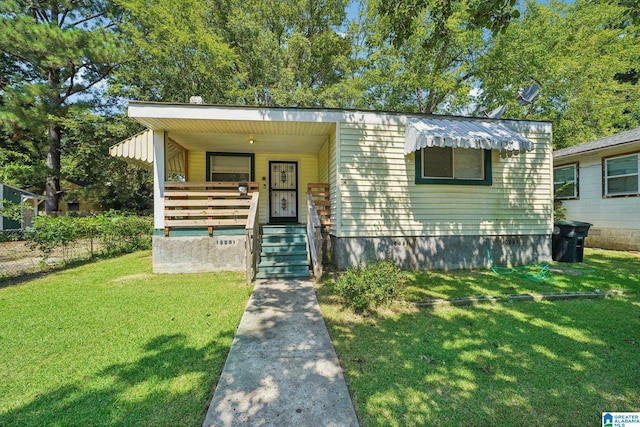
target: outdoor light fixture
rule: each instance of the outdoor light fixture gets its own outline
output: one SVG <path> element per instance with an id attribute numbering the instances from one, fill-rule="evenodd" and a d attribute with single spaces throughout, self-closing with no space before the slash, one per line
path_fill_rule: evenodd
<path id="1" fill-rule="evenodd" d="M 248 186 L 247 182 L 240 182 L 238 185 L 238 191 L 241 197 L 242 196 L 246 196 L 248 192 Z"/>
<path id="2" fill-rule="evenodd" d="M 253 138 L 249 138 L 249 142 L 250 144 L 254 144 L 254 142 L 255 142 Z"/>

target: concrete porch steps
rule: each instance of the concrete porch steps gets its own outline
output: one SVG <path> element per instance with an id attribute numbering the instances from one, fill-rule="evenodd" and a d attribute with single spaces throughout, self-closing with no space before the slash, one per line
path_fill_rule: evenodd
<path id="1" fill-rule="evenodd" d="M 297 278 L 302 279 L 310 277 L 309 268 L 306 239 L 306 227 L 302 225 L 263 225 L 261 260 L 258 266 L 256 278 L 260 279 L 281 278 Z"/>

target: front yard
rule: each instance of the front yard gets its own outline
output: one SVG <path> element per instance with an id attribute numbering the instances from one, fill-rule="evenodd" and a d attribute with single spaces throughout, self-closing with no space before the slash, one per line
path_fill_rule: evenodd
<path id="1" fill-rule="evenodd" d="M 640 411 L 640 256 L 604 251 L 587 251 L 584 264 L 560 266 L 566 271 L 549 275 L 554 283 L 529 281 L 520 274 L 502 276 L 489 272 L 423 272 L 413 274 L 406 298 L 412 301 L 480 295 L 501 296 L 526 293 L 623 290 L 623 295 L 607 299 L 527 303 L 482 304 L 469 307 L 420 308 L 411 304 L 397 304 L 374 315 L 358 316 L 346 311 L 332 292 L 331 281 L 317 287 L 324 317 L 345 371 L 354 403 L 364 425 L 478 425 L 599 425 L 602 411 Z M 0 287 L 0 425 L 34 426 L 38 425 L 199 426 L 252 288 L 243 285 L 243 274 L 152 275 L 148 250 L 68 269 L 22 283 L 4 282 Z"/>
<path id="2" fill-rule="evenodd" d="M 584 264 L 561 266 L 581 270 L 579 274 L 550 274 L 555 284 L 539 283 L 516 276 L 500 276 L 487 272 L 427 273 L 415 274 L 408 290 L 408 299 L 413 301 L 464 296 L 526 293 L 624 290 L 624 295 L 608 299 L 529 303 L 483 304 L 470 307 L 418 308 L 412 305 L 396 305 L 375 315 L 359 316 L 344 310 L 332 292 L 332 284 L 328 283 L 318 288 L 321 307 L 333 341 L 344 368 L 352 397 L 364 426 L 466 425 L 471 426 L 500 425 L 504 426 L 599 425 L 603 411 L 640 411 L 640 256 L 604 251 L 587 251 Z"/>
<path id="3" fill-rule="evenodd" d="M 197 426 L 204 420 L 206 404 L 221 371 L 238 324 L 252 288 L 245 286 L 243 274 L 209 274 L 155 275 L 151 273 L 150 251 L 145 251 L 69 269 L 18 285 L 0 287 L 0 426 L 85 426 L 90 425 L 145 426 Z"/>

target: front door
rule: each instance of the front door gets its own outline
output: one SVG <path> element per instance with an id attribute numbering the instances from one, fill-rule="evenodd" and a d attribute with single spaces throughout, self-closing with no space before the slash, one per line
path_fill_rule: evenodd
<path id="1" fill-rule="evenodd" d="M 298 179 L 297 162 L 275 161 L 269 161 L 269 167 L 270 175 L 269 182 L 270 216 L 269 223 L 298 223 Z"/>

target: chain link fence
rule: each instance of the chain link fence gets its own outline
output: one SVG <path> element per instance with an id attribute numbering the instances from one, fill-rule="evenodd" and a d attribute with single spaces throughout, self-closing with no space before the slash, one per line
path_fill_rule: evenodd
<path id="1" fill-rule="evenodd" d="M 7 230 L 0 233 L 0 280 L 43 271 L 62 264 L 89 259 L 102 253 L 102 245 L 99 239 L 95 238 L 82 239 L 71 243 L 63 247 L 56 248 L 49 254 L 45 254 L 41 251 L 31 242 L 25 240 L 23 230 Z"/>
<path id="2" fill-rule="evenodd" d="M 56 266 L 89 259 L 99 255 L 111 256 L 137 250 L 151 248 L 152 218 L 110 212 L 87 217 L 70 216 L 50 217 L 38 217 L 33 227 L 22 230 L 10 230 L 0 231 L 0 282 L 6 279 L 44 271 Z"/>

